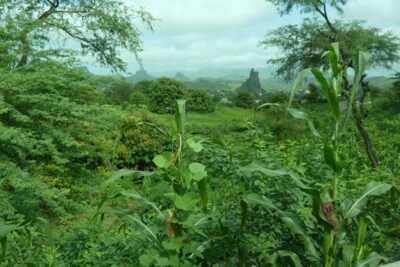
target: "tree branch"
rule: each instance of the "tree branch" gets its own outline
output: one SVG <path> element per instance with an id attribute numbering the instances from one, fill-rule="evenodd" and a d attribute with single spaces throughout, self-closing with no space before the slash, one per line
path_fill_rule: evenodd
<path id="1" fill-rule="evenodd" d="M 317 3 L 314 3 L 313 6 L 317 13 L 319 13 L 323 18 L 332 32 L 332 33 L 336 35 L 337 34 L 337 30 L 333 24 L 330 20 L 327 11 L 327 6 L 325 1 L 320 1 L 321 6 L 322 4 L 322 9 L 319 7 Z"/>

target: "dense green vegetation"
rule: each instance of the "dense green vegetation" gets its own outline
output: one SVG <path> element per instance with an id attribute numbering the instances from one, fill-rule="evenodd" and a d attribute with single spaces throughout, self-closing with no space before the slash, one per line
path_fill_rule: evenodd
<path id="1" fill-rule="evenodd" d="M 100 76 L 91 73 L 63 50 L 47 50 L 45 34 L 50 30 L 62 31 L 80 42 L 85 53 L 93 54 L 99 62 L 115 69 L 124 69 L 117 47 L 128 48 L 135 54 L 140 50 L 139 31 L 128 18 L 131 14 L 117 1 L 101 1 L 96 6 L 90 1 L 15 1 L 0 1 L 0 17 L 5 19 L 0 26 L 0 95 L 0 266 L 272 266 L 375 267 L 400 260 L 400 75 L 384 80 L 383 89 L 366 77 L 368 63 L 391 65 L 398 60 L 398 39 L 389 34 L 357 24 L 331 24 L 327 16 L 325 22 L 306 22 L 302 27 L 331 31 L 338 26 L 341 32 L 312 48 L 310 57 L 290 50 L 288 56 L 277 61 L 284 65 L 278 72 L 298 76 L 285 91 L 271 92 L 261 96 L 232 92 L 231 83 L 219 83 L 218 90 L 193 82 L 181 82 L 166 77 L 134 84 L 121 75 Z M 326 10 L 326 3 L 340 10 L 347 1 L 273 1 L 284 14 L 297 7 L 316 12 Z M 351 36 L 356 32 L 366 32 L 371 40 L 380 42 L 373 46 L 375 57 L 370 58 L 362 51 L 365 43 L 354 40 L 361 46 L 353 48 L 350 39 L 342 45 L 336 37 Z M 134 15 L 151 24 L 151 16 L 141 9 Z M 277 43 L 277 36 L 288 32 L 276 31 L 271 43 Z M 75 27 L 74 20 L 83 20 L 84 28 Z M 305 29 L 288 27 L 298 34 Z M 283 60 L 296 61 L 291 67 Z"/>

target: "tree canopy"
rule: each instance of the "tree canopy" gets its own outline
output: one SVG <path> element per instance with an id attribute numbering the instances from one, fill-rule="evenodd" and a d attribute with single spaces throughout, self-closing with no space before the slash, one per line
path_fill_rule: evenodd
<path id="1" fill-rule="evenodd" d="M 328 13 L 329 7 L 342 12 L 348 0 L 267 0 L 276 6 L 282 15 L 287 14 L 297 8 L 304 12 L 311 12 L 319 15 L 313 19 L 306 18 L 301 25 L 289 25 L 283 26 L 267 34 L 266 38 L 260 44 L 266 48 L 271 46 L 276 47 L 283 51 L 284 56 L 269 60 L 270 63 L 278 66 L 277 70 L 277 74 L 288 80 L 292 79 L 297 72 L 307 67 L 317 67 L 324 66 L 324 61 L 321 56 L 328 48 L 331 43 L 336 42 L 340 42 L 341 54 L 346 65 L 352 67 L 354 56 L 360 51 L 368 52 L 371 56 L 371 62 L 372 66 L 389 68 L 395 63 L 400 60 L 400 38 L 390 32 L 384 32 L 380 29 L 375 27 L 367 27 L 360 21 L 332 21 Z"/>
<path id="2" fill-rule="evenodd" d="M 90 0 L 67 0 L 63 1 L 57 0 L 1 0 L 0 5 L 0 38 L 1 42 L 0 49 L 1 53 L 0 66 L 10 68 L 21 66 L 33 61 L 48 58 L 63 56 L 70 50 L 50 46 L 50 41 L 57 39 L 66 41 L 73 40 L 73 44 L 78 44 L 81 54 L 94 56 L 97 61 L 116 70 L 123 70 L 126 66 L 120 56 L 120 50 L 125 49 L 137 53 L 141 50 L 140 33 L 139 28 L 132 21 L 143 22 L 151 27 L 152 18 L 150 14 L 141 9 L 132 10 L 126 7 L 120 0 L 104 0 L 100 1 Z"/>
<path id="3" fill-rule="evenodd" d="M 283 56 L 269 60 L 271 64 L 278 65 L 277 74 L 287 79 L 291 79 L 295 74 L 303 69 L 310 67 L 318 67 L 323 66 L 327 63 L 321 59 L 321 56 L 332 41 L 331 35 L 332 31 L 327 27 L 325 22 L 307 19 L 300 25 L 289 25 L 283 26 L 269 33 L 266 38 L 261 44 L 265 47 L 275 46 L 286 52 Z M 347 65 L 352 65 L 353 58 L 357 56 L 358 51 L 364 51 L 370 54 L 372 66 L 389 68 L 400 59 L 400 55 L 398 52 L 400 48 L 399 38 L 389 32 L 382 32 L 379 28 L 373 27 L 366 27 L 360 21 L 346 22 L 338 22 L 334 24 L 336 31 L 334 40 L 340 43 L 342 57 Z"/>
<path id="4" fill-rule="evenodd" d="M 315 12 L 322 13 L 327 11 L 327 7 L 330 6 L 338 10 L 338 11 L 342 11 L 343 6 L 346 4 L 348 0 L 266 0 L 276 6 L 282 14 L 286 14 L 290 13 L 293 9 L 298 8 L 304 12 Z"/>

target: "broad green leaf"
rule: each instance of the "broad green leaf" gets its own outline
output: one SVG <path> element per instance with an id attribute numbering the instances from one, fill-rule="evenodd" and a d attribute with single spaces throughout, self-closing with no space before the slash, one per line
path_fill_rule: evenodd
<path id="1" fill-rule="evenodd" d="M 359 52 L 357 57 L 355 61 L 356 63 L 355 73 L 351 89 L 350 98 L 348 101 L 350 104 L 350 106 L 354 103 L 356 96 L 357 96 L 361 86 L 361 80 L 364 73 L 366 69 L 367 64 L 369 60 L 369 55 L 363 52 Z M 350 117 L 352 112 L 352 108 L 350 107 L 347 111 L 345 117 L 344 122 L 343 120 L 342 130 L 346 129 L 347 121 L 348 121 Z"/>
<path id="2" fill-rule="evenodd" d="M 339 158 L 337 153 L 333 147 L 332 145 L 327 142 L 324 145 L 324 157 L 326 164 L 328 164 L 335 172 L 339 172 L 341 168 L 340 165 Z"/>
<path id="3" fill-rule="evenodd" d="M 195 209 L 198 202 L 198 199 L 196 194 L 192 193 L 187 193 L 181 196 L 176 194 L 175 195 L 173 199 L 175 206 L 179 209 L 186 211 L 192 211 Z"/>
<path id="4" fill-rule="evenodd" d="M 400 262 L 387 265 L 380 265 L 384 260 L 384 258 L 375 252 L 372 252 L 367 258 L 357 263 L 356 267 L 379 267 L 377 266 L 384 267 L 398 267 L 400 266 Z"/>
<path id="5" fill-rule="evenodd" d="M 207 175 L 206 169 L 204 165 L 199 163 L 198 163 L 194 162 L 196 163 L 191 163 L 189 166 L 189 170 L 191 174 L 191 178 L 197 181 L 199 181 L 206 177 Z"/>
<path id="6" fill-rule="evenodd" d="M 113 174 L 109 179 L 102 183 L 102 186 L 103 188 L 108 186 L 113 183 L 114 183 L 119 180 L 123 177 L 133 177 L 131 176 L 138 177 L 147 177 L 152 175 L 154 173 L 145 171 L 130 170 L 126 169 L 122 169 L 113 173 Z"/>
<path id="7" fill-rule="evenodd" d="M 388 184 L 382 183 L 372 182 L 367 185 L 367 189 L 365 191 L 361 196 L 361 197 L 356 200 L 345 213 L 344 217 L 345 219 L 349 219 L 354 217 L 361 213 L 363 208 L 365 205 L 369 197 L 374 196 L 378 196 L 384 194 L 389 191 L 392 187 L 393 186 Z"/>
<path id="8" fill-rule="evenodd" d="M 338 120 L 339 122 L 340 114 L 340 104 L 338 92 L 333 88 L 331 86 L 328 81 L 325 77 L 321 70 L 314 68 L 313 70 L 312 68 L 312 73 L 319 83 L 323 92 L 323 94 L 327 100 L 329 104 L 329 106 L 337 122 Z"/>
<path id="9" fill-rule="evenodd" d="M 341 72 L 341 66 L 339 61 L 340 55 L 339 43 L 333 43 L 332 42 L 330 51 L 328 53 L 328 59 L 330 67 L 333 73 L 334 77 L 338 78 Z"/>
<path id="10" fill-rule="evenodd" d="M 166 169 L 172 165 L 173 161 L 173 157 L 171 153 L 162 153 L 164 154 L 157 155 L 153 160 L 153 161 L 158 168 L 162 169 Z"/>
<path id="11" fill-rule="evenodd" d="M 159 259 L 159 254 L 157 250 L 152 248 L 148 249 L 147 249 L 145 254 L 139 257 L 140 264 L 146 267 L 154 266 L 153 265 L 155 262 L 156 264 L 158 257 Z"/>
<path id="12" fill-rule="evenodd" d="M 186 142 L 189 148 L 193 150 L 196 154 L 197 153 L 201 152 L 204 148 L 201 142 L 197 141 L 196 141 L 192 138 L 191 138 L 186 141 Z"/>
<path id="13" fill-rule="evenodd" d="M 167 240 L 165 240 L 162 242 L 162 246 L 167 250 L 169 250 L 179 252 L 183 245 L 183 241 L 182 237 L 172 237 Z"/>
<path id="14" fill-rule="evenodd" d="M 310 73 L 310 69 L 305 69 L 299 73 L 296 78 L 294 82 L 290 91 L 290 95 L 288 103 L 287 108 L 290 108 L 292 104 L 296 91 L 301 87 L 305 79 L 306 75 Z"/>
<path id="15" fill-rule="evenodd" d="M 351 264 L 353 260 L 355 249 L 356 248 L 352 245 L 344 245 L 342 251 L 342 257 L 345 264 L 344 266 L 351 266 Z"/>
<path id="16" fill-rule="evenodd" d="M 271 200 L 263 196 L 253 193 L 251 193 L 244 197 L 243 200 L 244 201 L 250 205 L 260 205 L 269 209 L 275 210 L 279 211 L 279 209 L 273 204 Z"/>
<path id="17" fill-rule="evenodd" d="M 303 182 L 299 176 L 293 172 L 281 169 L 276 170 L 272 170 L 264 167 L 261 163 L 257 162 L 253 162 L 247 166 L 241 167 L 238 169 L 243 172 L 246 176 L 250 176 L 254 173 L 258 173 L 257 172 L 270 177 L 280 177 L 287 176 L 291 178 L 295 184 L 301 188 L 305 189 L 308 188 Z"/>
<path id="18" fill-rule="evenodd" d="M 306 121 L 313 135 L 317 137 L 320 137 L 320 135 L 318 131 L 316 129 L 312 121 L 305 112 L 302 111 L 297 109 L 289 108 L 288 107 L 288 111 L 291 116 L 297 119 Z"/>
<path id="19" fill-rule="evenodd" d="M 185 134 L 186 116 L 186 100 L 180 99 L 178 99 L 176 105 L 176 112 L 175 116 L 177 127 L 178 133 L 183 137 Z"/>
<path id="20" fill-rule="evenodd" d="M 311 237 L 307 235 L 300 224 L 295 220 L 291 217 L 285 215 L 282 219 L 283 221 L 290 230 L 295 234 L 299 235 L 302 239 L 308 254 L 316 258 L 319 258 L 319 255 Z"/>

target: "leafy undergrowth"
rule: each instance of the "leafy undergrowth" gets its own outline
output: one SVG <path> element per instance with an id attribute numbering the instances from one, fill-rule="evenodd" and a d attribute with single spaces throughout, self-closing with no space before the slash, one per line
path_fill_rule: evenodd
<path id="1" fill-rule="evenodd" d="M 2 150 L 0 185 L 0 266 L 297 266 L 372 266 L 400 260 L 400 200 L 398 191 L 400 172 L 400 123 L 398 115 L 372 110 L 366 123 L 381 158 L 381 165 L 375 169 L 371 168 L 355 129 L 350 125 L 333 152 L 340 154 L 340 172 L 322 153 L 328 139 L 316 138 L 309 129 L 308 121 L 293 119 L 279 109 L 250 110 L 220 106 L 211 114 L 185 113 L 182 101 L 178 106 L 177 115 L 157 115 L 144 111 L 125 109 L 102 102 L 101 95 L 93 94 L 91 84 L 82 74 L 55 66 L 52 71 L 69 79 L 48 78 L 30 69 L 20 74 L 6 75 L 0 84 L 2 128 L 0 137 Z M 332 127 L 331 116 L 325 112 L 327 103 L 302 107 L 314 123 L 315 130 L 322 136 L 330 136 Z M 333 177 L 339 180 L 334 200 L 330 194 Z M 72 88 L 80 88 L 79 94 L 71 92 Z M 331 259 L 339 265 L 327 265 Z"/>

